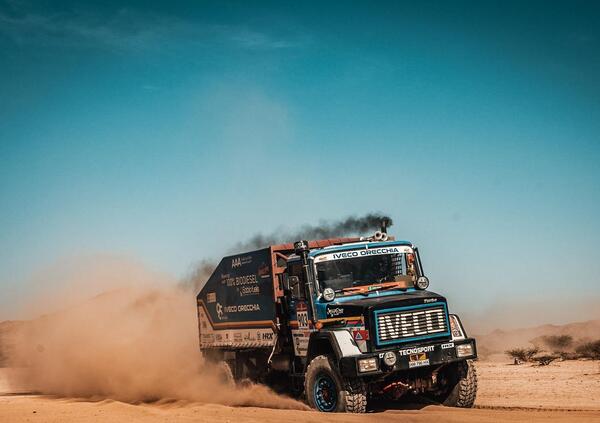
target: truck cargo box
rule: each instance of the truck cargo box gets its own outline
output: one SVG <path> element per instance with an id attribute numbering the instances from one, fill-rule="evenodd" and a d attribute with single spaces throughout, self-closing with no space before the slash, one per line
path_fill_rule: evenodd
<path id="1" fill-rule="evenodd" d="M 274 286 L 274 275 L 272 265 L 272 248 L 264 249 L 223 258 L 197 297 L 200 337 L 200 348 L 221 347 L 267 347 L 273 345 L 276 313 Z"/>
<path id="2" fill-rule="evenodd" d="M 294 251 L 292 243 L 276 245 L 250 252 L 238 254 L 223 258 L 198 295 L 197 300 L 200 340 L 200 348 L 245 348 L 272 347 L 276 339 L 275 335 L 277 318 L 276 311 L 276 303 L 284 295 L 279 278 L 286 269 L 285 259 Z M 333 238 L 331 239 L 309 241 L 309 248 L 321 248 L 333 245 L 358 241 L 358 238 Z"/>

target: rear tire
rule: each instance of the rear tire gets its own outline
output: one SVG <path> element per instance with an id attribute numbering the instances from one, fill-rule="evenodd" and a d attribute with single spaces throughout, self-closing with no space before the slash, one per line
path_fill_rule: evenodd
<path id="1" fill-rule="evenodd" d="M 226 361 L 222 361 L 217 364 L 216 368 L 218 375 L 219 381 L 226 386 L 231 387 L 235 387 L 236 383 L 232 369 L 231 365 Z"/>
<path id="2" fill-rule="evenodd" d="M 338 412 L 361 413 L 366 412 L 367 402 L 367 395 L 366 386 L 363 380 L 359 378 L 346 378 L 340 375 L 335 366 L 332 357 L 325 355 L 319 355 L 311 360 L 307 368 L 305 376 L 305 391 L 308 404 L 313 408 L 319 411 L 326 412 Z"/>
<path id="3" fill-rule="evenodd" d="M 203 351 L 204 363 L 204 368 L 206 372 L 216 376 L 218 382 L 227 386 L 235 386 L 235 379 L 233 370 L 235 362 L 225 361 L 223 352 L 218 350 L 209 350 Z"/>
<path id="4" fill-rule="evenodd" d="M 452 376 L 453 384 L 442 398 L 442 404 L 446 406 L 465 408 L 472 408 L 476 399 L 477 387 L 477 376 L 475 366 L 471 360 L 461 362 L 457 363 L 456 370 Z"/>

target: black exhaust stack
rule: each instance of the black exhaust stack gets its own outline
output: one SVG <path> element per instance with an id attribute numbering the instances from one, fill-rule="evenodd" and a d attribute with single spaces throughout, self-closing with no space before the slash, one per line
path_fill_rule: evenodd
<path id="1" fill-rule="evenodd" d="M 312 318 L 313 324 L 316 324 L 317 318 L 317 312 L 316 307 L 313 300 L 314 290 L 313 285 L 310 280 L 308 257 L 309 249 L 309 242 L 305 240 L 301 240 L 294 243 L 294 252 L 301 257 L 304 277 L 304 287 L 303 287 L 307 301 L 308 301 L 311 309 L 312 314 Z"/>
<path id="2" fill-rule="evenodd" d="M 383 234 L 387 234 L 387 229 L 388 221 L 384 219 L 384 220 L 381 221 L 381 231 Z"/>

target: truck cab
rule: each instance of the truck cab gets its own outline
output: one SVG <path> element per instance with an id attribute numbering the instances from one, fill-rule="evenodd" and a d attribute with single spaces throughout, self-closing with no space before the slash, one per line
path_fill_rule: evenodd
<path id="1" fill-rule="evenodd" d="M 372 237 L 336 242 L 315 242 L 299 241 L 285 248 L 271 248 L 274 301 L 273 340 L 271 348 L 244 348 L 232 346 L 211 351 L 212 355 L 227 361 L 238 378 L 252 374 L 262 376 L 264 380 L 282 380 L 304 393 L 309 406 L 324 412 L 366 412 L 368 400 L 378 397 L 391 402 L 409 394 L 422 396 L 449 406 L 472 407 L 476 393 L 476 375 L 472 360 L 477 357 L 475 340 L 468 337 L 458 316 L 450 313 L 446 299 L 441 295 L 428 290 L 429 281 L 424 272 L 418 249 L 411 242 L 389 239 L 385 233 L 378 232 Z"/>

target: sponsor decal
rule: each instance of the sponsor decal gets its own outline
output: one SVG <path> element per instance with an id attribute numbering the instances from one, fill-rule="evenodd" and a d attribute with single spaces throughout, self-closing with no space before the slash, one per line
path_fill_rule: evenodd
<path id="1" fill-rule="evenodd" d="M 300 331 L 292 330 L 293 341 L 294 349 L 295 354 L 302 357 L 307 355 L 309 339 L 311 331 Z"/>
<path id="2" fill-rule="evenodd" d="M 224 306 L 219 303 L 216 303 L 216 310 L 217 316 L 219 320 L 227 320 L 227 314 L 241 313 L 246 312 L 256 312 L 261 310 L 260 304 L 248 304 L 234 305 Z"/>
<path id="3" fill-rule="evenodd" d="M 231 268 L 233 269 L 241 267 L 246 264 L 248 264 L 252 262 L 252 256 L 245 256 L 243 257 L 236 257 L 232 258 L 231 264 Z"/>
<path id="4" fill-rule="evenodd" d="M 369 332 L 368 330 L 360 329 L 358 330 L 356 330 L 352 331 L 353 337 L 355 340 L 356 341 L 365 341 L 369 340 Z"/>
<path id="5" fill-rule="evenodd" d="M 301 330 L 308 330 L 309 326 L 308 315 L 308 311 L 297 311 L 298 328 Z"/>
<path id="6" fill-rule="evenodd" d="M 226 313 L 250 312 L 258 311 L 262 310 L 260 308 L 260 304 L 242 304 L 244 305 L 239 305 L 225 306 L 224 309 Z"/>
<path id="7" fill-rule="evenodd" d="M 215 303 L 216 301 L 216 293 L 214 292 L 209 292 L 206 297 L 207 301 L 207 303 Z"/>
<path id="8" fill-rule="evenodd" d="M 344 314 L 344 308 L 342 307 L 337 307 L 333 308 L 327 308 L 326 313 L 328 317 L 336 317 Z"/>
<path id="9" fill-rule="evenodd" d="M 429 365 L 429 359 L 427 358 L 427 354 L 423 353 L 420 353 L 416 354 L 411 354 L 409 358 L 409 368 L 411 368 Z"/>
<path id="10" fill-rule="evenodd" d="M 240 288 L 239 293 L 240 291 L 240 296 L 246 296 L 257 295 L 260 293 L 260 289 L 258 285 L 253 285 L 255 286 L 244 286 Z"/>
<path id="11" fill-rule="evenodd" d="M 201 347 L 222 346 L 272 346 L 275 339 L 275 335 L 272 329 L 260 329 L 256 330 L 250 329 L 236 329 L 214 330 L 209 327 L 204 330 L 202 329 L 200 339 Z"/>
<path id="12" fill-rule="evenodd" d="M 452 342 L 448 343 L 446 343 L 441 345 L 441 349 L 447 349 L 452 348 L 454 347 L 454 343 Z"/>
<path id="13" fill-rule="evenodd" d="M 412 248 L 405 246 L 392 246 L 388 247 L 374 248 L 346 251 L 335 253 L 326 254 L 318 257 L 318 261 L 336 260 L 345 259 L 375 255 L 397 254 L 408 253 L 412 253 Z"/>
<path id="14" fill-rule="evenodd" d="M 462 333 L 457 329 L 452 328 L 452 338 L 457 339 L 463 339 Z"/>
<path id="15" fill-rule="evenodd" d="M 255 274 L 250 274 L 248 275 L 239 276 L 233 277 L 228 277 L 228 278 L 224 280 L 225 284 L 229 287 L 248 285 L 256 284 L 257 283 L 257 279 Z"/>
<path id="16" fill-rule="evenodd" d="M 459 322 L 458 321 L 458 317 L 455 315 L 450 315 L 450 323 L 452 338 L 455 339 L 465 339 L 465 337 Z"/>
<path id="17" fill-rule="evenodd" d="M 414 354 L 426 353 L 434 351 L 434 346 L 432 345 L 430 346 L 418 347 L 401 350 L 399 351 L 399 355 L 404 356 Z"/>

